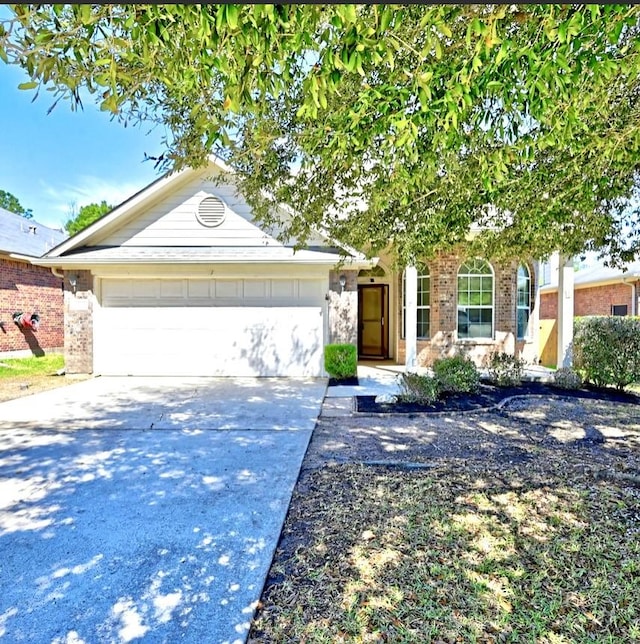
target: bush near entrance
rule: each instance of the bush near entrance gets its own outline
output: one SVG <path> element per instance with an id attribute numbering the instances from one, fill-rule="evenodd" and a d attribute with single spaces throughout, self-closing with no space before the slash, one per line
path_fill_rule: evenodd
<path id="1" fill-rule="evenodd" d="M 357 376 L 357 351 L 355 345 L 349 344 L 330 344 L 325 346 L 324 363 L 326 372 L 334 379 L 341 380 Z"/>

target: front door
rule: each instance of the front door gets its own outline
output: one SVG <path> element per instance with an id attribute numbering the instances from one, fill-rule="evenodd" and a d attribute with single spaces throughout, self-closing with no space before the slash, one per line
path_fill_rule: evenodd
<path id="1" fill-rule="evenodd" d="M 383 358 L 388 358 L 388 285 L 360 285 L 358 289 L 358 320 L 359 324 L 358 347 L 360 357 Z"/>

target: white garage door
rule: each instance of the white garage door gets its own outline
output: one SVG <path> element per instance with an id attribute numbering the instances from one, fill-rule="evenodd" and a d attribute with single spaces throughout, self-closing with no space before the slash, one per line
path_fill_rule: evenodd
<path id="1" fill-rule="evenodd" d="M 189 279 L 163 280 L 101 279 L 100 306 L 95 313 L 94 334 L 94 372 L 105 375 L 280 376 L 322 376 L 324 282 L 319 280 L 269 279 Z"/>

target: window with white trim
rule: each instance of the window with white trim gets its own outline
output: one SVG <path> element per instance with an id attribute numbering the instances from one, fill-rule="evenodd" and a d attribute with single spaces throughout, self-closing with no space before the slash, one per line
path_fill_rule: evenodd
<path id="1" fill-rule="evenodd" d="M 419 266 L 417 280 L 417 325 L 416 327 L 417 339 L 430 339 L 430 274 L 428 268 Z M 406 277 L 403 272 L 402 289 L 402 337 L 406 338 L 406 299 L 405 295 L 406 291 Z"/>
<path id="2" fill-rule="evenodd" d="M 473 259 L 467 261 L 460 266 L 457 276 L 457 327 L 459 339 L 493 338 L 494 302 L 494 275 L 492 267 L 487 261 L 480 259 Z"/>
<path id="3" fill-rule="evenodd" d="M 518 266 L 517 277 L 517 304 L 516 308 L 517 336 L 518 339 L 524 339 L 528 337 L 528 327 L 531 310 L 531 282 L 530 271 L 526 265 L 522 264 Z"/>

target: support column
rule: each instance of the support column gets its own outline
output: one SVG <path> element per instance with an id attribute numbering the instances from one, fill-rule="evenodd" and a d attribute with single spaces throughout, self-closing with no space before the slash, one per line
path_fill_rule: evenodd
<path id="1" fill-rule="evenodd" d="M 571 367 L 573 363 L 572 347 L 573 343 L 574 305 L 574 278 L 573 259 L 560 255 L 559 260 L 557 322 L 558 327 L 557 342 L 557 367 Z"/>
<path id="2" fill-rule="evenodd" d="M 417 363 L 417 268 L 414 266 L 406 266 L 405 271 L 405 332 L 406 351 L 405 366 L 407 371 L 414 370 Z"/>

